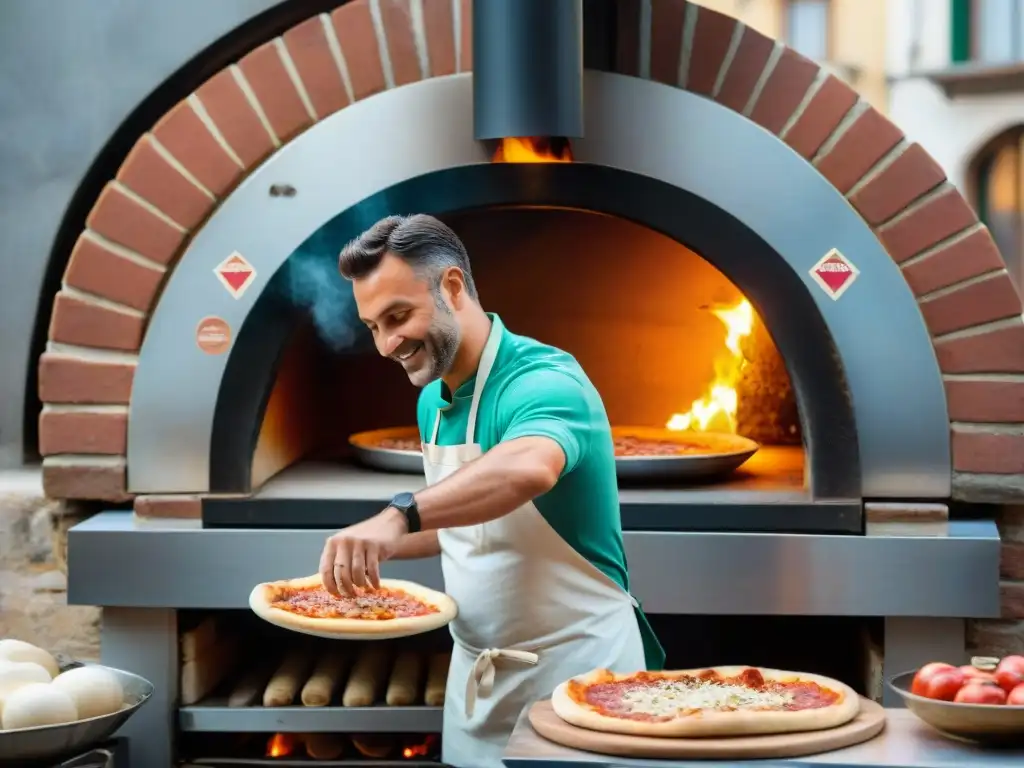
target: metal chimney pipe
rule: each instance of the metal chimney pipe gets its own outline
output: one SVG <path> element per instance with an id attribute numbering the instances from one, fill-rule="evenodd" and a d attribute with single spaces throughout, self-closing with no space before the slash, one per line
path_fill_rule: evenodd
<path id="1" fill-rule="evenodd" d="M 583 79 L 583 0 L 473 0 L 473 71 L 474 133 L 478 140 L 511 137 L 583 137 L 582 83 Z"/>

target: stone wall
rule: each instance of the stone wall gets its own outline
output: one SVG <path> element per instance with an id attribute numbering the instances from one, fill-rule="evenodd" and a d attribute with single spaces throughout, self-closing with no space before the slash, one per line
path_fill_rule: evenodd
<path id="1" fill-rule="evenodd" d="M 1002 541 L 1000 572 L 1000 584 L 1002 611 L 1002 620 L 977 620 L 969 623 L 968 643 L 971 650 L 987 656 L 999 656 L 1013 654 L 1024 654 L 1024 506 L 1005 506 L 1000 509 L 997 521 Z"/>
<path id="2" fill-rule="evenodd" d="M 99 660 L 99 644 L 100 608 L 67 605 L 65 558 L 67 530 L 88 513 L 76 504 L 44 499 L 38 473 L 18 473 L 9 477 L 0 477 L 0 638 L 16 638 L 35 644 L 54 653 L 81 660 Z"/>

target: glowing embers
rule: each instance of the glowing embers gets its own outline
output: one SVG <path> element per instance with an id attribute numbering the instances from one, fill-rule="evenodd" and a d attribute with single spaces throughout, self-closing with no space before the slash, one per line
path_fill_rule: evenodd
<path id="1" fill-rule="evenodd" d="M 508 137 L 501 139 L 491 160 L 496 163 L 567 163 L 573 161 L 572 151 L 568 139 L 561 137 Z"/>

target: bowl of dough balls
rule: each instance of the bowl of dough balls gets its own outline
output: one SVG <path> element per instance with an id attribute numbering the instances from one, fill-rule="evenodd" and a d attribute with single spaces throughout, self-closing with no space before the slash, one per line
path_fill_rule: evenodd
<path id="1" fill-rule="evenodd" d="M 14 639 L 2 639 L 0 643 L 0 765 L 24 766 L 32 761 L 73 756 L 110 737 L 152 695 L 153 687 L 149 682 L 134 674 L 96 664 L 73 663 L 62 667 L 49 652 L 26 642 Z"/>

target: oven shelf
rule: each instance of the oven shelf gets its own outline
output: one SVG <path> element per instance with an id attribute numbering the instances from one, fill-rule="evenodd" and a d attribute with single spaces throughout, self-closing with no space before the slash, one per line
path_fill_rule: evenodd
<path id="1" fill-rule="evenodd" d="M 179 730 L 190 732 L 277 732 L 426 733 L 441 733 L 443 707 L 416 706 L 330 707 L 306 707 L 300 706 L 278 707 L 230 707 L 224 702 L 214 698 L 197 705 L 178 708 Z"/>

